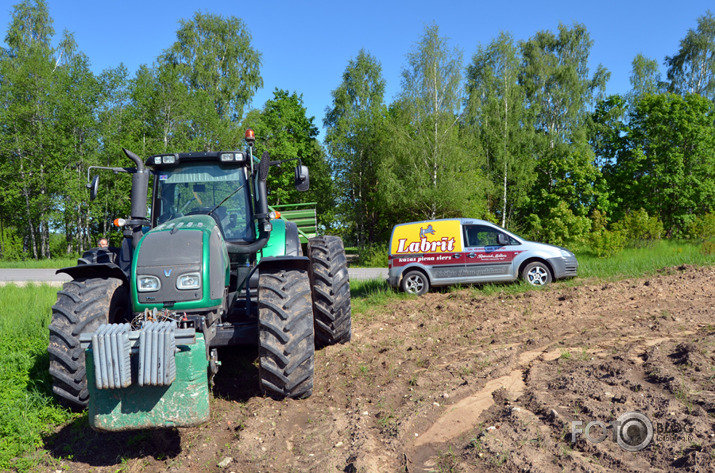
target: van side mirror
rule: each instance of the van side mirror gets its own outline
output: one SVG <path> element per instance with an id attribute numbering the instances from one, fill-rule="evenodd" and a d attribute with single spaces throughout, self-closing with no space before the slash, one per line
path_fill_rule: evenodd
<path id="1" fill-rule="evenodd" d="M 497 242 L 499 245 L 500 246 L 504 246 L 509 244 L 509 239 L 506 235 L 502 233 L 498 233 L 497 238 Z"/>
<path id="2" fill-rule="evenodd" d="M 307 166 L 303 165 L 300 165 L 295 167 L 295 186 L 298 191 L 304 192 L 309 189 L 309 171 Z"/>
<path id="3" fill-rule="evenodd" d="M 96 174 L 91 183 L 87 184 L 86 183 L 86 187 L 90 189 L 90 199 L 91 201 L 95 200 L 98 194 L 98 190 L 99 176 L 97 175 Z"/>

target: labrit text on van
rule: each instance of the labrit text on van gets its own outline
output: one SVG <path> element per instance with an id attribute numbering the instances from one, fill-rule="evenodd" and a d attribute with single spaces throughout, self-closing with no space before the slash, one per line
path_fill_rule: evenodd
<path id="1" fill-rule="evenodd" d="M 443 237 L 439 240 L 429 241 L 424 237 L 419 241 L 412 242 L 408 244 L 406 239 L 399 239 L 397 253 L 419 254 L 420 253 L 447 252 L 451 252 L 455 251 L 455 238 Z"/>

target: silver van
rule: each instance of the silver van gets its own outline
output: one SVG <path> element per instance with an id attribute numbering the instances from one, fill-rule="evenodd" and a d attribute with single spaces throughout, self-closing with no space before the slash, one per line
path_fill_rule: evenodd
<path id="1" fill-rule="evenodd" d="M 388 257 L 389 274 L 388 282 L 392 287 L 399 288 L 406 292 L 419 295 L 426 293 L 432 287 L 463 283 L 476 283 L 512 281 L 520 277 L 534 286 L 543 286 L 557 279 L 577 276 L 578 263 L 574 254 L 566 249 L 552 245 L 528 241 L 498 226 L 483 220 L 463 218 L 404 223 L 395 226 L 392 233 Z"/>

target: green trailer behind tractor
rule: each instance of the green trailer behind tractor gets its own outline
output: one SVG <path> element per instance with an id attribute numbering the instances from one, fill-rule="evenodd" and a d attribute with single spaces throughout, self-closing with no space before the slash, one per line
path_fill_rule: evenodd
<path id="1" fill-rule="evenodd" d="M 267 204 L 266 178 L 273 162 L 265 152 L 259 161 L 253 157 L 254 136 L 250 130 L 246 134 L 247 148 L 239 151 L 151 155 L 145 162 L 129 150 L 123 150 L 135 168 L 102 168 L 132 174 L 131 217 L 117 220 L 125 235 L 121 248 L 93 249 L 85 253 L 76 266 L 58 270 L 74 278 L 59 291 L 50 326 L 49 354 L 53 391 L 62 404 L 79 411 L 88 407 L 90 424 L 96 430 L 109 431 L 196 425 L 209 419 L 209 389 L 220 364 L 217 348 L 257 343 L 260 391 L 277 399 L 309 397 L 313 391 L 314 348 L 349 341 L 352 333 L 349 282 L 343 243 L 337 236 L 315 236 L 315 217 L 310 225 L 310 208 L 283 208 L 284 214 L 293 211 L 301 226 L 290 220 L 276 219 Z M 308 169 L 299 162 L 294 171 L 297 190 L 307 190 L 309 183 Z M 96 197 L 99 181 L 97 175 L 89 186 L 92 198 Z M 152 184 L 149 219 L 147 201 L 150 180 Z"/>

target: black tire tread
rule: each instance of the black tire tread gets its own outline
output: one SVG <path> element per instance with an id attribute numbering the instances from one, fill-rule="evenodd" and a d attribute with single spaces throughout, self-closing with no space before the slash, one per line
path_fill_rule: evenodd
<path id="1" fill-rule="evenodd" d="M 309 239 L 308 252 L 312 267 L 312 289 L 316 344 L 321 347 L 350 341 L 352 334 L 350 290 L 347 261 L 342 240 L 335 236 L 322 236 Z"/>
<path id="2" fill-rule="evenodd" d="M 49 372 L 53 381 L 53 391 L 61 404 L 75 411 L 80 411 L 86 408 L 89 396 L 87 387 L 85 357 L 79 342 L 79 334 L 94 331 L 102 324 L 125 313 L 128 302 L 128 292 L 121 279 L 111 278 L 75 279 L 66 283 L 58 293 L 56 304 L 52 308 L 52 317 L 49 329 L 50 335 L 48 349 L 50 363 Z"/>
<path id="3" fill-rule="evenodd" d="M 272 269 L 261 270 L 259 277 L 258 305 L 259 313 L 259 375 L 262 391 L 268 395 L 278 399 L 288 398 L 301 399 L 312 395 L 314 370 L 314 355 L 315 349 L 309 274 L 306 270 Z"/>

